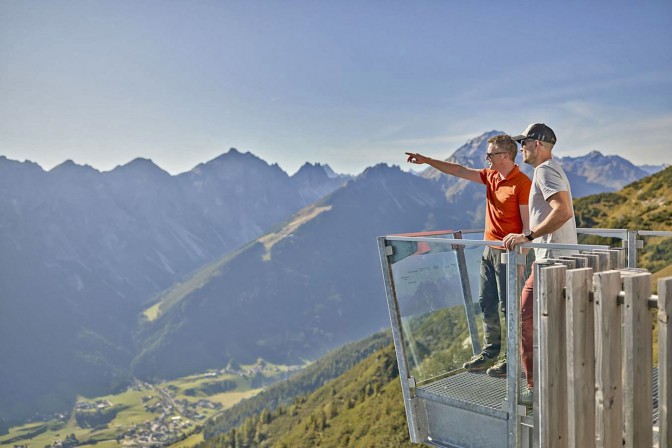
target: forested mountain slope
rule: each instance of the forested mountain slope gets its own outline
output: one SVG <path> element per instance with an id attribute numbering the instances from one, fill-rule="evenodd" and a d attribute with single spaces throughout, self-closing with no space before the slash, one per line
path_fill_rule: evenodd
<path id="1" fill-rule="evenodd" d="M 578 227 L 609 228 L 639 230 L 672 230 L 672 166 L 632 183 L 617 192 L 598 194 L 577 199 L 574 202 L 575 211 Z M 641 254 L 639 265 L 654 272 L 672 265 L 672 238 L 652 238 L 646 238 Z"/>

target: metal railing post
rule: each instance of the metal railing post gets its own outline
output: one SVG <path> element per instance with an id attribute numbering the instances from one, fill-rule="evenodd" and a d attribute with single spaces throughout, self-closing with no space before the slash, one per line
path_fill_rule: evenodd
<path id="1" fill-rule="evenodd" d="M 481 352 L 480 340 L 476 323 L 474 311 L 474 305 L 465 257 L 464 246 L 454 246 L 453 249 L 455 250 L 462 289 L 468 328 L 472 344 L 472 350 L 474 355 L 475 355 Z M 456 239 L 462 239 L 462 232 L 457 232 L 453 234 Z"/>
<path id="2" fill-rule="evenodd" d="M 402 328 L 401 317 L 394 284 L 392 277 L 392 269 L 388 257 L 392 253 L 387 250 L 392 247 L 387 245 L 387 241 L 385 237 L 378 237 L 378 246 L 387 299 L 392 331 L 401 383 L 402 394 L 404 400 L 410 439 L 412 443 L 420 443 L 427 439 L 427 428 L 425 424 L 423 428 L 419 423 L 418 416 L 416 411 L 414 398 L 411 394 L 411 376 L 405 353 L 405 346 Z"/>
<path id="3" fill-rule="evenodd" d="M 627 266 L 630 268 L 637 268 L 637 238 L 638 234 L 636 230 L 628 230 L 627 235 L 627 247 L 628 251 L 627 256 L 628 257 L 627 262 Z"/>
<path id="4" fill-rule="evenodd" d="M 506 320 L 507 326 L 507 386 L 508 412 L 509 416 L 508 423 L 508 448 L 519 448 L 521 441 L 520 419 L 518 415 L 519 379 L 520 366 L 519 345 L 519 333 L 520 283 L 518 279 L 518 265 L 517 261 L 518 249 L 501 254 L 506 257 L 507 281 L 507 316 Z"/>

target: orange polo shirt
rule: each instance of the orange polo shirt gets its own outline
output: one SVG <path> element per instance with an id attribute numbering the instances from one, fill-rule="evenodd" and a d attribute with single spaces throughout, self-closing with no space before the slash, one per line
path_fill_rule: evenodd
<path id="1" fill-rule="evenodd" d="M 516 165 L 506 178 L 502 179 L 498 171 L 486 168 L 480 171 L 480 176 L 486 187 L 486 201 L 485 240 L 501 240 L 510 233 L 523 233 L 523 226 L 519 206 L 528 205 L 531 186 L 531 181 Z"/>

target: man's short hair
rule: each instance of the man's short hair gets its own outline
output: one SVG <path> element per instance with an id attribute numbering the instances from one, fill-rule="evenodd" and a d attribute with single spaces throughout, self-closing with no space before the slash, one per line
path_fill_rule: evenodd
<path id="1" fill-rule="evenodd" d="M 511 136 L 504 134 L 492 137 L 488 139 L 488 143 L 496 147 L 500 150 L 509 154 L 512 161 L 514 161 L 518 152 L 518 147 L 516 142 Z"/>

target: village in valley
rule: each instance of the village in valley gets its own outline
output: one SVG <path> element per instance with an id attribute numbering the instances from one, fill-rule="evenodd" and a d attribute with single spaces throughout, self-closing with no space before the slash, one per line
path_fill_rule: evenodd
<path id="1" fill-rule="evenodd" d="M 80 401 L 76 403 L 72 417 L 80 428 L 88 428 L 94 431 L 110 427 L 115 430 L 114 440 L 122 447 L 160 447 L 167 446 L 185 438 L 194 430 L 196 426 L 215 411 L 222 409 L 223 404 L 203 398 L 193 401 L 176 398 L 175 386 L 158 386 L 136 380 L 129 390 L 147 392 L 141 399 L 144 410 L 155 417 L 126 427 L 119 424 L 114 425 L 115 407 L 120 407 L 105 398 L 91 401 Z M 45 446 L 45 448 L 68 448 L 86 444 L 84 441 L 80 441 L 75 434 L 58 434 L 63 437 Z M 13 448 L 28 448 L 29 444 L 15 444 Z"/>
<path id="2" fill-rule="evenodd" d="M 39 446 L 46 448 L 69 448 L 113 440 L 118 446 L 132 448 L 166 447 L 185 439 L 195 433 L 205 420 L 223 409 L 225 405 L 211 396 L 229 392 L 252 395 L 262 387 L 299 369 L 295 366 L 281 368 L 258 360 L 256 364 L 245 368 L 231 367 L 157 385 L 135 379 L 132 385 L 121 395 L 132 398 L 115 399 L 119 396 L 77 401 L 70 416 L 62 413 L 53 415 L 48 420 L 61 422 L 62 431 L 56 432 L 47 444 L 34 444 L 35 440 L 18 440 L 11 445 L 15 448 L 25 448 Z M 131 418 L 125 418 L 121 415 L 133 406 L 135 415 Z M 138 418 L 144 413 L 145 419 Z"/>
<path id="3" fill-rule="evenodd" d="M 186 399 L 176 399 L 174 390 L 170 387 L 155 386 L 138 380 L 133 386 L 134 390 L 142 390 L 151 393 L 142 398 L 143 406 L 146 411 L 153 414 L 160 414 L 152 419 L 133 426 L 114 438 L 123 446 L 134 447 L 166 446 L 186 437 L 192 431 L 194 426 L 205 419 L 207 415 L 222 408 L 222 404 L 202 398 L 197 401 L 190 401 Z"/>

